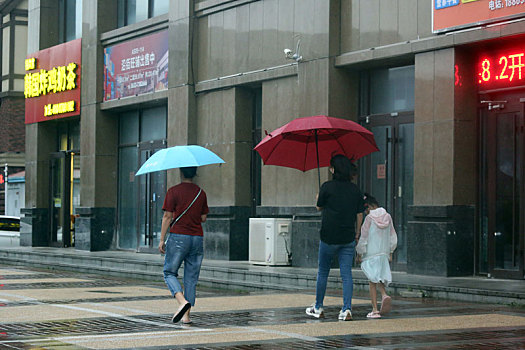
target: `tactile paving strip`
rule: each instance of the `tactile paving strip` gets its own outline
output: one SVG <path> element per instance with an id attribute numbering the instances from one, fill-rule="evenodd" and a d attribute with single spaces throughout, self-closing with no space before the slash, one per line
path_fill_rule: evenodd
<path id="1" fill-rule="evenodd" d="M 307 349 L 350 349 L 354 348 L 387 349 L 427 349 L 431 350 L 448 349 L 469 349 L 473 350 L 496 349 L 525 349 L 525 328 L 518 329 L 512 329 L 485 331 L 479 331 L 425 334 L 404 335 L 396 336 L 364 336 L 356 335 L 332 337 L 318 341 L 295 341 L 291 340 L 262 342 L 251 344 L 232 344 L 217 346 L 212 345 L 185 347 L 180 350 L 284 350 Z M 437 346 L 430 345 L 437 342 L 441 343 L 454 342 L 462 342 L 459 344 L 445 344 Z M 168 349 L 162 346 L 149 349 Z"/>
<path id="2" fill-rule="evenodd" d="M 59 321 L 27 323 L 22 323 L 0 324 L 0 340 L 14 339 L 16 340 L 55 335 L 68 336 L 66 335 L 107 334 L 113 334 L 125 332 L 130 332 L 157 331 L 163 329 L 159 325 L 149 324 L 127 318 L 116 318 L 109 317 L 105 318 L 99 318 Z M 166 329 L 174 329 L 167 326 Z"/>
<path id="3" fill-rule="evenodd" d="M 166 324 L 166 329 L 173 329 L 170 321 L 172 314 L 165 314 L 161 315 L 137 315 L 124 318 L 107 317 L 62 321 L 54 321 L 30 323 L 18 323 L 0 324 L 0 334 L 4 331 L 9 339 L 23 339 L 29 337 L 57 334 L 65 336 L 69 335 L 130 332 L 139 332 L 152 330 L 159 330 L 163 326 L 152 326 L 152 324 L 161 325 Z M 314 322 L 335 322 L 331 319 L 317 320 L 306 317 L 303 309 L 290 308 L 277 310 L 256 310 L 231 312 L 197 313 L 192 314 L 193 326 L 207 328 L 242 327 L 269 325 L 309 323 Z M 368 307 L 361 306 L 354 308 L 354 317 L 361 319 L 365 317 Z M 326 307 L 325 312 L 335 315 L 339 312 L 339 307 Z M 462 335 L 452 340 L 476 339 L 468 333 L 461 333 Z M 406 340 L 408 336 L 402 336 Z M 523 331 L 525 337 L 525 327 Z M 411 314 L 407 313 L 407 317 Z"/>
<path id="4" fill-rule="evenodd" d="M 101 287 L 109 287 L 116 286 L 129 285 L 129 283 L 111 280 L 111 281 L 98 280 L 96 281 L 88 281 L 66 282 L 58 282 L 24 283 L 19 283 L 5 284 L 0 287 L 0 290 L 9 290 L 32 289 L 44 289 L 67 288 L 78 288 Z M 0 282 L 1 285 L 1 279 Z"/>
<path id="5" fill-rule="evenodd" d="M 40 273 L 42 274 L 26 274 L 20 275 L 16 274 L 10 275 L 4 275 L 0 274 L 0 284 L 2 280 L 18 280 L 46 278 L 64 278 L 71 277 L 71 276 L 56 274 Z"/>
<path id="6" fill-rule="evenodd" d="M 0 306 L 4 307 L 25 306 L 44 304 L 54 305 L 59 304 L 76 304 L 81 302 L 98 303 L 104 303 L 125 302 L 130 301 L 153 300 L 159 300 L 166 299 L 168 296 L 160 295 L 136 296 L 123 297 L 101 298 L 94 298 L 81 300 L 77 299 L 46 300 L 36 301 L 22 301 L 6 302 L 0 303 Z"/>

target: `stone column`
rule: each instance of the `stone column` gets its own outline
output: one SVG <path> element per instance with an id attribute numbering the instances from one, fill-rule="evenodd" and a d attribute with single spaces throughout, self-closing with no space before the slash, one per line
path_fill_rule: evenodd
<path id="1" fill-rule="evenodd" d="M 21 220 L 20 241 L 21 246 L 47 246 L 50 240 L 49 213 L 49 169 L 50 153 L 55 151 L 56 137 L 56 128 L 48 123 L 35 123 L 26 125 L 25 149 L 26 159 L 26 169 L 25 208 L 20 209 L 24 216 Z M 53 0 L 29 0 L 28 7 L 28 54 L 33 53 L 58 44 L 58 2 Z"/>
<path id="2" fill-rule="evenodd" d="M 110 113 L 101 111 L 100 106 L 103 94 L 103 48 L 99 39 L 100 34 L 116 28 L 117 24 L 117 1 L 83 1 L 82 67 L 83 73 L 81 91 L 81 131 L 80 144 L 81 176 L 80 205 L 76 212 L 81 216 L 75 222 L 76 249 L 96 251 L 109 249 L 113 241 L 115 231 L 117 199 L 118 125 L 118 119 Z"/>
<path id="3" fill-rule="evenodd" d="M 461 82 L 457 81 L 455 67 L 469 67 L 462 62 L 469 62 L 468 56 L 453 48 L 417 54 L 415 61 L 415 88 L 414 193 L 414 204 L 410 209 L 410 217 L 407 244 L 408 264 L 406 269 L 409 273 L 451 276 L 473 274 L 475 214 L 476 182 L 477 175 L 475 170 L 476 154 L 476 89 L 470 82 L 475 81 L 467 76 L 472 73 L 465 69 Z"/>
<path id="4" fill-rule="evenodd" d="M 341 17 L 341 0 L 331 0 L 322 4 L 323 8 L 318 11 L 327 14 L 317 26 L 327 31 L 318 33 L 319 38 L 307 38 L 313 42 L 317 39 L 325 45 L 320 49 L 324 57 L 309 62 L 299 63 L 299 85 L 301 89 L 299 108 L 299 116 L 309 116 L 321 114 L 357 121 L 358 110 L 359 82 L 359 74 L 335 67 L 335 57 L 341 53 L 340 47 Z M 292 262 L 294 266 L 307 267 L 316 267 L 318 262 L 319 232 L 321 224 L 321 217 L 314 207 L 315 197 L 318 192 L 318 181 L 316 173 L 311 184 L 311 206 L 302 208 L 292 208 L 294 221 L 292 227 L 292 249 L 293 257 Z M 324 167 L 321 171 L 321 183 L 329 179 L 328 169 Z M 313 57 L 305 57 L 306 61 Z M 314 173 L 318 170 L 310 170 Z"/>
<path id="5" fill-rule="evenodd" d="M 194 3 L 190 0 L 180 0 L 178 1 L 170 1 L 169 14 L 169 26 L 168 30 L 169 40 L 168 116 L 168 128 L 167 132 L 168 146 L 192 144 L 196 144 L 196 110 L 194 90 L 194 79 L 192 69 L 192 58 L 195 62 L 196 59 L 190 51 L 192 48 L 194 18 L 193 17 Z M 168 176 L 167 181 L 168 187 L 175 185 L 180 180 L 179 171 L 168 171 Z"/>

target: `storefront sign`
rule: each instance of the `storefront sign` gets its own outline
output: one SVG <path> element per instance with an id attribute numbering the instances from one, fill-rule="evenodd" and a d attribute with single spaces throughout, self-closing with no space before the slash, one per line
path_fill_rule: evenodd
<path id="1" fill-rule="evenodd" d="M 481 25 L 488 23 L 517 18 L 525 16 L 525 0 L 433 0 L 433 31 L 434 33 Z"/>
<path id="2" fill-rule="evenodd" d="M 168 88 L 168 32 L 165 31 L 132 40 L 116 45 L 104 48 L 104 101 L 164 90 Z"/>
<path id="3" fill-rule="evenodd" d="M 510 50 L 494 52 L 490 52 L 483 55 L 478 59 L 477 70 L 477 80 L 480 90 L 484 90 L 495 89 L 525 85 L 525 49 Z"/>
<path id="4" fill-rule="evenodd" d="M 25 117 L 26 124 L 67 117 L 80 114 L 80 91 L 81 59 L 81 39 L 78 39 L 43 50 L 28 56 L 25 62 L 26 73 L 24 77 Z"/>

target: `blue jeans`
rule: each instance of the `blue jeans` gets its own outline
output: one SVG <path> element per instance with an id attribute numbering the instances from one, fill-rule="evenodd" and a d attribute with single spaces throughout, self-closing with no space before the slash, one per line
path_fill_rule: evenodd
<path id="1" fill-rule="evenodd" d="M 316 301 L 315 306 L 317 309 L 323 307 L 323 303 L 327 285 L 327 281 L 333 257 L 337 254 L 340 267 L 340 274 L 342 279 L 343 289 L 343 306 L 342 311 L 351 310 L 353 290 L 352 265 L 354 256 L 355 245 L 355 241 L 347 244 L 327 244 L 320 240 L 319 250 L 318 269 L 316 288 Z"/>
<path id="2" fill-rule="evenodd" d="M 195 303 L 196 287 L 198 280 L 203 257 L 203 237 L 171 233 L 166 244 L 166 252 L 163 272 L 165 281 L 169 289 L 173 296 L 178 292 L 183 292 L 185 298 L 193 307 Z M 183 278 L 184 288 L 184 293 L 178 278 L 178 270 L 184 260 L 184 274 Z"/>

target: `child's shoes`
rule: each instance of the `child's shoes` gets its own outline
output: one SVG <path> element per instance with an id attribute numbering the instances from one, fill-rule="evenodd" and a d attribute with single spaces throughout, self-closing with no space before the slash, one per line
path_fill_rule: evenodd
<path id="1" fill-rule="evenodd" d="M 373 311 L 367 314 L 367 318 L 372 319 L 376 319 L 381 318 L 381 314 L 377 311 Z"/>
<path id="2" fill-rule="evenodd" d="M 391 302 L 392 300 L 390 296 L 386 295 L 382 298 L 382 300 L 381 305 L 379 313 L 382 315 L 385 315 L 391 311 Z"/>

